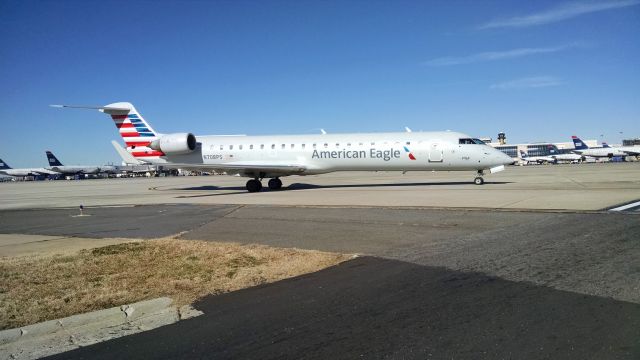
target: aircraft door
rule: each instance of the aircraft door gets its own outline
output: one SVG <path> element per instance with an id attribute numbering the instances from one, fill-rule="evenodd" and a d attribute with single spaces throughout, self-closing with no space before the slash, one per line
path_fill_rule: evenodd
<path id="1" fill-rule="evenodd" d="M 429 162 L 443 162 L 443 148 L 442 144 L 438 143 L 432 143 L 429 148 Z"/>

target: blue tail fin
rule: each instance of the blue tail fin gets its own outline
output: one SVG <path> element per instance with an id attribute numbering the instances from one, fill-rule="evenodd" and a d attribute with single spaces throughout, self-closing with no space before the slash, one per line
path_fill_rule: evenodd
<path id="1" fill-rule="evenodd" d="M 523 158 L 523 159 L 528 157 L 528 155 L 525 151 L 521 150 L 520 151 L 521 158 Z"/>
<path id="2" fill-rule="evenodd" d="M 1 159 L 0 160 L 0 169 L 10 169 L 12 168 Z"/>
<path id="3" fill-rule="evenodd" d="M 605 142 L 602 143 L 603 146 L 601 147 L 606 148 L 610 148 L 610 146 Z"/>
<path id="4" fill-rule="evenodd" d="M 55 156 L 51 151 L 46 151 L 47 158 L 50 166 L 63 166 L 63 165 Z"/>
<path id="5" fill-rule="evenodd" d="M 573 143 L 576 150 L 584 150 L 589 148 L 583 141 L 576 136 L 572 136 Z"/>

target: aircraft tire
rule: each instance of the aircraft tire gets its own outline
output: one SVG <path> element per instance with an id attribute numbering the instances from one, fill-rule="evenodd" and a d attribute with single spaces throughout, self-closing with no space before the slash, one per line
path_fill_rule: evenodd
<path id="1" fill-rule="evenodd" d="M 474 183 L 477 185 L 483 185 L 484 183 L 484 179 L 481 177 L 477 177 L 474 179 Z"/>
<path id="2" fill-rule="evenodd" d="M 249 192 L 258 192 L 262 189 L 262 185 L 260 181 L 255 179 L 252 179 L 248 181 L 247 180 L 246 187 Z"/>
<path id="3" fill-rule="evenodd" d="M 273 178 L 268 181 L 268 186 L 270 190 L 277 190 L 281 189 L 282 185 L 282 181 L 278 178 Z"/>

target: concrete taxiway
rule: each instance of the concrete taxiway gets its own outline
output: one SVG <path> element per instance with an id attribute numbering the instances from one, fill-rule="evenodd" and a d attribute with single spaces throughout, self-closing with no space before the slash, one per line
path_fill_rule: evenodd
<path id="1" fill-rule="evenodd" d="M 640 357 L 640 219 L 634 206 L 619 212 L 607 209 L 640 200 L 639 163 L 516 167 L 487 177 L 489 184 L 479 186 L 468 184 L 464 174 L 422 174 L 352 173 L 296 178 L 291 191 L 267 191 L 250 195 L 243 190 L 244 178 L 212 177 L 6 184 L 0 184 L 0 233 L 9 233 L 91 238 L 148 238 L 177 234 L 183 239 L 242 242 L 362 254 L 358 258 L 320 272 L 223 295 L 205 297 L 194 306 L 205 314 L 185 321 L 61 354 L 54 358 L 179 358 L 188 357 L 229 358 L 474 358 L 602 358 L 633 359 Z M 76 217 L 79 202 L 87 206 L 87 217 Z"/>
<path id="2" fill-rule="evenodd" d="M 451 172 L 375 173 L 367 172 L 337 173 L 315 176 L 282 178 L 286 189 L 279 191 L 270 191 L 266 189 L 259 193 L 247 193 L 244 187 L 247 178 L 220 176 L 119 179 L 101 180 L 0 183 L 0 209 L 39 208 L 114 205 L 162 204 L 167 203 L 297 205 L 355 206 L 406 206 L 517 209 L 549 209 L 596 210 L 640 199 L 640 163 L 607 163 L 599 164 L 509 167 L 503 172 L 485 176 L 487 183 L 482 186 L 472 185 L 474 174 L 465 172 Z"/>

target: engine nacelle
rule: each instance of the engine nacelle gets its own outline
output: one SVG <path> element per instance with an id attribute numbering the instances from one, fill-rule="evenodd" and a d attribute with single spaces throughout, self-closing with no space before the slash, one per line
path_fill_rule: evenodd
<path id="1" fill-rule="evenodd" d="M 169 155 L 173 155 L 186 154 L 192 152 L 196 149 L 196 139 L 194 135 L 190 133 L 176 133 L 172 134 L 162 135 L 159 139 L 152 141 L 149 146 L 152 149 L 157 150 Z"/>

